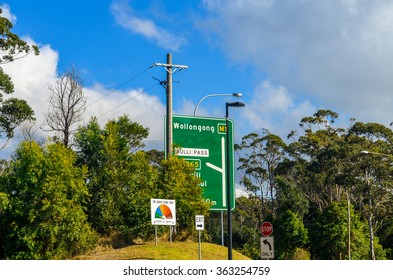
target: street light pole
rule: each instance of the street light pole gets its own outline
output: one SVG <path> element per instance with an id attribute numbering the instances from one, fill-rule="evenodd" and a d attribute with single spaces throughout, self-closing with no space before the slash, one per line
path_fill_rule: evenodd
<path id="1" fill-rule="evenodd" d="M 196 116 L 197 110 L 199 106 L 202 101 L 209 97 L 226 96 L 242 97 L 242 93 L 238 92 L 240 93 L 233 93 L 229 94 L 221 93 L 209 94 L 200 99 L 197 104 L 194 110 L 194 116 Z M 223 219 L 224 221 L 223 214 L 223 210 L 221 210 L 221 245 L 224 246 L 224 234 Z"/>
<path id="2" fill-rule="evenodd" d="M 227 200 L 227 206 L 228 228 L 228 260 L 232 260 L 232 235 L 231 202 L 231 178 L 230 157 L 229 155 L 230 153 L 229 127 L 228 125 L 229 123 L 229 107 L 244 107 L 245 105 L 244 103 L 240 102 L 233 102 L 231 103 L 226 103 L 226 158 L 226 166 Z"/>

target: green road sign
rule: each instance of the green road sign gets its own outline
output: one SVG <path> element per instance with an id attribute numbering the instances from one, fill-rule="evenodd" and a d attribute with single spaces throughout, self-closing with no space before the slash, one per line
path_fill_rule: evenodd
<path id="1" fill-rule="evenodd" d="M 227 210 L 226 171 L 226 120 L 223 118 L 211 118 L 173 115 L 173 143 L 175 152 L 179 157 L 183 158 L 195 168 L 195 176 L 199 177 L 202 181 L 201 185 L 203 188 L 203 195 L 206 200 L 212 203 L 211 210 Z M 235 191 L 234 182 L 233 141 L 233 124 L 230 119 L 228 123 L 229 127 L 230 148 L 231 186 L 231 208 L 235 209 L 234 189 Z"/>

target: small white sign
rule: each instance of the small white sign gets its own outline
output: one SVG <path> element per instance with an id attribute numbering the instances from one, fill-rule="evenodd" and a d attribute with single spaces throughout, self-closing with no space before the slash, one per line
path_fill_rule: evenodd
<path id="1" fill-rule="evenodd" d="M 261 254 L 261 258 L 264 259 L 274 259 L 274 239 L 271 235 L 270 237 L 262 237 L 260 238 Z"/>
<path id="2" fill-rule="evenodd" d="M 176 225 L 176 205 L 175 200 L 159 199 L 151 199 L 151 221 L 152 225 L 170 225 L 168 226 Z"/>
<path id="3" fill-rule="evenodd" d="M 209 157 L 209 149 L 191 148 L 176 148 L 175 151 L 176 155 L 179 156 L 184 156 L 201 157 Z"/>
<path id="4" fill-rule="evenodd" d="M 196 215 L 195 218 L 195 222 L 196 230 L 204 230 L 204 216 L 202 215 Z"/>

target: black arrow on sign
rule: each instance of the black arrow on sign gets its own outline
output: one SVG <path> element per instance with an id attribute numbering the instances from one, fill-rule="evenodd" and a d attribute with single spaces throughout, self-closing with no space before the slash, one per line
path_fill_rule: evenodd
<path id="1" fill-rule="evenodd" d="M 265 245 L 266 247 L 266 245 L 269 246 L 269 251 L 273 250 L 272 249 L 272 246 L 271 245 L 267 240 L 266 238 L 263 242 Z"/>

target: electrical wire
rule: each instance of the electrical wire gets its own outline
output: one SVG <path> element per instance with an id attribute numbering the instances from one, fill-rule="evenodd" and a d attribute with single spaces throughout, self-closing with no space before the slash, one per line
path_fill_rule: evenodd
<path id="1" fill-rule="evenodd" d="M 135 95 L 123 102 L 109 110 L 100 115 L 96 117 L 99 118 L 108 113 L 111 112 L 116 109 L 125 104 L 134 99 L 138 96 L 145 93 L 152 88 L 160 84 L 160 82 L 159 82 L 157 83 L 156 83 L 146 89 L 142 90 L 142 91 Z"/>
<path id="2" fill-rule="evenodd" d="M 93 105 L 104 98 L 113 93 L 117 90 L 121 88 L 125 85 L 138 77 L 147 71 L 151 68 L 155 66 L 153 65 L 149 66 L 149 67 L 142 71 L 138 74 L 124 82 L 101 97 L 85 107 L 87 108 Z"/>

